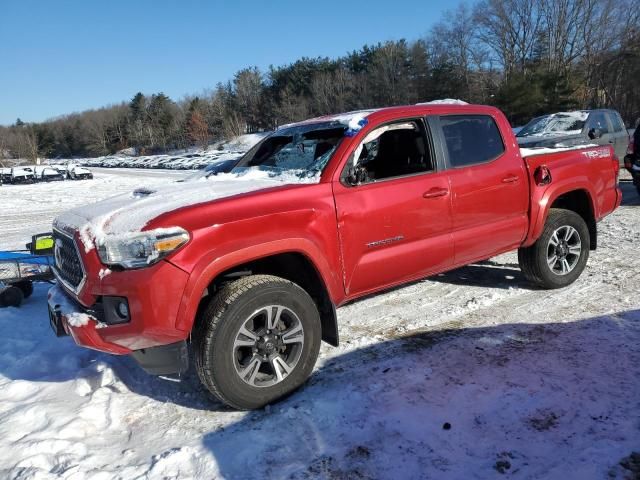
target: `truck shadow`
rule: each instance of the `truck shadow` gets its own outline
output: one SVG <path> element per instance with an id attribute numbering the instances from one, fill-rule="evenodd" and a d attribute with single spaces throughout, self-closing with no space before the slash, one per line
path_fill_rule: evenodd
<path id="1" fill-rule="evenodd" d="M 637 400 L 640 394 L 640 309 L 568 323 L 506 324 L 490 327 L 419 331 L 327 358 L 304 387 L 287 399 L 262 410 L 247 414 L 240 422 L 206 434 L 201 441 L 214 458 L 222 478 L 466 478 L 471 471 L 480 478 L 496 477 L 497 473 L 517 473 L 525 478 L 588 478 L 573 470 L 585 449 L 595 448 L 599 472 L 618 467 L 618 462 L 632 451 L 640 440 L 637 424 Z M 614 448 L 593 447 L 599 441 Z"/>
<path id="2" fill-rule="evenodd" d="M 42 299 L 46 291 L 40 286 L 22 309 L 5 309 L 0 316 L 0 374 L 7 379 L 40 382 L 69 382 L 70 396 L 76 383 L 86 381 L 90 388 L 109 388 L 191 408 L 180 414 L 206 419 L 202 411 L 217 411 L 220 415 L 209 432 L 194 437 L 213 457 L 222 478 L 468 478 L 468 472 L 478 472 L 477 477 L 494 477 L 501 468 L 528 478 L 594 478 L 588 474 L 581 475 L 571 470 L 588 450 L 590 459 L 614 467 L 640 443 L 637 414 L 640 391 L 640 309 L 565 323 L 510 323 L 484 327 L 434 328 L 391 337 L 360 347 L 367 339 L 355 339 L 337 349 L 324 349 L 318 367 L 305 385 L 288 398 L 259 411 L 247 413 L 234 424 L 224 420 L 239 416 L 218 402 L 209 401 L 193 377 L 177 384 L 146 375 L 132 360 L 80 349 L 69 338 L 57 339 L 50 333 Z M 525 321 L 536 322 L 534 315 Z"/>
<path id="3" fill-rule="evenodd" d="M 526 280 L 519 268 L 518 264 L 502 264 L 489 259 L 484 261 L 479 262 L 428 278 L 433 281 L 455 285 L 506 289 L 513 288 L 519 288 L 533 290 L 538 290 L 536 286 Z"/>

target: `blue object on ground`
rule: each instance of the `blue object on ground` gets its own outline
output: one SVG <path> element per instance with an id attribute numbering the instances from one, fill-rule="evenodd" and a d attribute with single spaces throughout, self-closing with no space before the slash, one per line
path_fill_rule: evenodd
<path id="1" fill-rule="evenodd" d="M 49 265 L 53 264 L 53 257 L 49 256 L 37 255 L 33 255 L 29 253 L 14 252 L 8 251 L 0 251 L 0 261 L 6 260 L 9 261 L 20 261 L 20 263 L 26 263 L 42 265 Z"/>

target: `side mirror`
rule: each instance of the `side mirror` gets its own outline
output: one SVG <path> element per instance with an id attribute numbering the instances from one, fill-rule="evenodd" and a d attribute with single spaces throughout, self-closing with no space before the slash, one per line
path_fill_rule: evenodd
<path id="1" fill-rule="evenodd" d="M 602 130 L 598 128 L 594 128 L 590 130 L 588 135 L 590 139 L 598 139 L 602 137 Z"/>
<path id="2" fill-rule="evenodd" d="M 54 251 L 54 247 L 55 243 L 51 233 L 42 233 L 44 234 L 33 235 L 31 243 L 27 244 L 27 248 L 29 249 L 31 254 L 36 255 L 53 255 Z"/>

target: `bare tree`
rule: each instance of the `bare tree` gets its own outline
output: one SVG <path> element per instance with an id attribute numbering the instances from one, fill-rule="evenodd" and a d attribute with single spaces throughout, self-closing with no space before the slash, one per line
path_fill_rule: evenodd
<path id="1" fill-rule="evenodd" d="M 533 55 L 540 32 L 542 21 L 540 10 L 540 0 L 484 0 L 476 5 L 474 11 L 478 29 L 478 37 L 491 51 L 494 57 L 501 66 L 507 79 L 514 72 L 525 73 L 529 62 Z"/>

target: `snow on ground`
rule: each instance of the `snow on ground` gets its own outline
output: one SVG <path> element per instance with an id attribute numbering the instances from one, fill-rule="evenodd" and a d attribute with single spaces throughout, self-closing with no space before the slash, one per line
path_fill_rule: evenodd
<path id="1" fill-rule="evenodd" d="M 475 478 L 564 479 L 637 478 L 640 446 L 640 258 L 636 254 L 640 240 L 640 199 L 629 181 L 623 183 L 625 205 L 600 224 L 599 250 L 592 255 L 587 269 L 577 283 L 561 291 L 539 291 L 524 282 L 513 253 L 355 302 L 338 310 L 342 346 L 338 348 L 323 346 L 318 367 L 305 387 L 282 402 L 256 412 L 236 412 L 206 398 L 191 374 L 181 384 L 148 376 L 127 357 L 114 357 L 76 347 L 69 338 L 55 339 L 48 325 L 45 302 L 47 285 L 40 285 L 22 308 L 0 310 L 0 479 L 262 478 L 327 479 L 470 479 Z M 110 171 L 97 173 L 95 181 L 0 188 L 0 248 L 19 246 L 32 232 L 44 230 L 55 213 L 83 202 L 142 185 L 168 181 L 158 172 Z"/>
<path id="2" fill-rule="evenodd" d="M 190 172 L 131 169 L 104 169 L 92 168 L 94 180 L 67 181 L 26 185 L 4 185 L 0 187 L 0 248 L 22 249 L 32 234 L 50 231 L 53 218 L 60 213 L 69 209 L 122 193 L 131 192 L 138 187 L 159 185 L 184 178 Z"/>
<path id="3" fill-rule="evenodd" d="M 78 163 L 91 167 L 120 168 L 146 168 L 179 170 L 202 169 L 211 164 L 227 160 L 238 159 L 252 147 L 271 132 L 259 132 L 261 133 L 245 134 L 228 141 L 218 142 L 205 148 L 201 147 L 193 147 L 171 151 L 165 154 L 136 156 L 136 149 L 128 148 L 111 155 L 82 159 L 46 159 L 45 163 L 62 165 Z"/>

